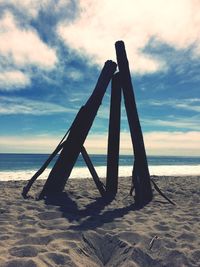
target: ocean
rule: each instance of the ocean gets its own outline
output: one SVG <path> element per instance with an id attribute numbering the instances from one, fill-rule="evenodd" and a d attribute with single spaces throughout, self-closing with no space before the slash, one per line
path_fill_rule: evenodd
<path id="1" fill-rule="evenodd" d="M 29 180 L 34 174 L 42 165 L 48 157 L 48 154 L 12 154 L 0 153 L 0 181 L 15 180 Z M 150 173 L 151 175 L 172 176 L 200 175 L 200 157 L 188 157 L 166 156 L 149 156 L 148 161 Z M 127 155 L 120 155 L 119 164 L 119 176 L 131 176 L 132 172 L 133 160 L 133 156 Z M 81 156 L 80 156 L 77 162 L 72 171 L 70 178 L 87 178 L 91 176 L 86 166 L 84 161 Z M 90 155 L 91 159 L 100 178 L 106 176 L 106 165 L 107 159 L 106 155 Z M 46 179 L 52 167 L 55 162 L 55 159 L 40 177 L 40 179 Z"/>

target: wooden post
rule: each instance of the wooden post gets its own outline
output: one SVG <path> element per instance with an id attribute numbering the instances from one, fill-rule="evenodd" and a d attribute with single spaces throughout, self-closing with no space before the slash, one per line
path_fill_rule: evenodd
<path id="1" fill-rule="evenodd" d="M 136 163 L 136 169 L 137 177 L 132 177 L 135 188 L 135 201 L 138 206 L 142 206 L 148 203 L 152 200 L 153 195 L 150 181 L 150 177 L 146 155 L 142 132 L 137 111 L 137 110 L 130 73 L 128 60 L 126 54 L 125 47 L 123 41 L 118 41 L 115 45 L 116 49 L 117 59 L 119 69 L 121 77 L 121 82 L 124 96 L 124 100 L 128 119 L 133 147 Z"/>
<path id="2" fill-rule="evenodd" d="M 81 150 L 81 153 L 90 172 L 97 188 L 98 189 L 100 194 L 102 195 L 100 196 L 105 196 L 105 187 L 103 183 L 101 182 L 95 169 L 86 150 L 84 146 L 83 146 Z"/>
<path id="3" fill-rule="evenodd" d="M 116 69 L 116 63 L 111 61 L 107 61 L 104 66 L 101 73 L 95 88 L 91 96 L 85 105 L 81 108 L 76 117 L 71 127 L 70 132 L 67 139 L 64 144 L 63 148 L 53 168 L 52 169 L 40 195 L 39 198 L 50 195 L 55 194 L 62 192 L 69 177 L 71 173 L 73 167 L 79 155 L 84 142 L 91 127 L 98 110 L 107 87 Z"/>
<path id="4" fill-rule="evenodd" d="M 23 188 L 22 195 L 25 199 L 27 197 L 27 193 L 28 193 L 31 187 L 36 180 L 44 171 L 48 166 L 55 156 L 60 152 L 63 147 L 65 141 L 64 141 L 69 132 L 71 127 L 70 127 L 67 131 L 65 135 L 63 137 L 58 145 L 52 153 L 44 163 L 41 167 L 32 177 L 28 182 L 26 186 Z"/>
<path id="5" fill-rule="evenodd" d="M 25 198 L 27 197 L 27 193 L 28 193 L 31 187 L 36 180 L 44 171 L 48 166 L 53 159 L 60 151 L 63 147 L 63 143 L 60 143 L 53 152 L 44 163 L 41 167 L 32 177 L 28 182 L 26 186 L 24 187 L 22 192 L 22 196 Z"/>
<path id="6" fill-rule="evenodd" d="M 119 152 L 120 130 L 120 122 L 121 108 L 120 110 L 121 102 L 121 89 L 120 78 L 119 73 L 116 73 L 113 77 L 112 81 L 111 92 L 110 118 L 109 123 L 108 147 L 107 158 L 107 171 L 106 188 L 106 192 L 108 196 L 112 196 L 116 195 L 118 188 L 118 172 L 119 156 Z"/>

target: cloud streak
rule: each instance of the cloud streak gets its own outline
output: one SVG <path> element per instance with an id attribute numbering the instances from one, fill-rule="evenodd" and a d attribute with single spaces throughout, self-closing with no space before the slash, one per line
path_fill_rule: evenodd
<path id="1" fill-rule="evenodd" d="M 164 129 L 168 128 L 179 130 L 184 130 L 182 129 L 196 131 L 200 131 L 199 118 L 196 118 L 195 116 L 193 117 L 187 118 L 183 117 L 185 118 L 176 117 L 164 119 L 146 118 L 142 119 L 141 121 L 143 126 L 150 126 L 155 128 L 159 128 L 157 127 Z"/>
<path id="2" fill-rule="evenodd" d="M 146 148 L 148 155 L 177 155 L 181 156 L 188 155 L 186 156 L 193 155 L 200 156 L 200 133 L 196 131 L 183 132 L 179 131 L 170 132 L 166 131 L 162 132 L 149 132 L 144 134 L 144 140 Z M 91 153 L 95 153 L 96 150 L 100 153 L 107 153 L 107 135 L 94 135 L 89 136 L 85 143 L 85 145 Z M 131 142 L 130 133 L 122 132 L 120 138 L 120 148 L 121 154 L 132 154 L 132 146 Z"/>
<path id="3" fill-rule="evenodd" d="M 159 55 L 153 56 L 144 51 L 150 42 L 155 46 L 163 43 L 176 49 L 185 49 L 193 47 L 193 57 L 199 57 L 200 53 L 200 13 L 198 12 L 200 5 L 199 0 L 179 0 L 175 1 L 155 0 L 150 1 L 144 0 L 139 1 L 135 0 L 126 0 L 122 1 L 118 0 L 103 1 L 91 0 L 80 0 L 80 14 L 75 21 L 70 23 L 64 21 L 60 23 L 57 29 L 59 36 L 63 39 L 66 44 L 77 51 L 82 55 L 87 54 L 94 63 L 101 64 L 106 60 L 110 58 L 115 59 L 113 44 L 116 40 L 123 39 L 126 44 L 132 68 L 138 73 L 151 73 L 159 71 L 166 70 L 168 64 Z"/>
<path id="4" fill-rule="evenodd" d="M 8 6 L 12 6 L 18 9 L 18 8 L 29 14 L 29 16 L 33 17 L 34 18 L 38 16 L 39 11 L 47 6 L 47 4 L 51 2 L 50 0 L 33 0 L 35 1 L 29 0 L 22 1 L 20 0 L 0 0 L 0 4 L 5 4 L 8 8 Z"/>
<path id="5" fill-rule="evenodd" d="M 15 71 L 6 71 L 0 72 L 0 91 L 9 91 L 18 90 L 26 87 L 30 85 L 31 82 L 29 77 L 22 72 L 17 70 L 13 70 Z"/>
<path id="6" fill-rule="evenodd" d="M 14 64 L 16 64 L 20 66 L 24 66 L 28 64 L 40 66 L 38 67 L 42 68 L 51 68 L 55 66 L 57 59 L 56 53 L 53 49 L 49 47 L 40 39 L 35 30 L 31 29 L 25 29 L 20 28 L 16 21 L 14 17 L 11 13 L 7 12 L 0 21 L 1 32 L 0 33 L 0 53 L 5 57 L 12 58 Z"/>
<path id="7" fill-rule="evenodd" d="M 155 132 L 147 133 L 144 135 L 144 139 L 146 144 L 147 150 L 148 153 L 153 154 L 168 155 L 172 155 L 189 156 L 187 155 L 199 156 L 200 154 L 200 132 L 194 131 L 186 132 L 182 132 L 176 131 L 178 132 Z"/>
<path id="8" fill-rule="evenodd" d="M 15 115 L 19 114 L 30 115 L 37 115 L 35 116 L 42 115 L 51 115 L 57 113 L 75 113 L 76 111 L 75 109 L 71 108 L 66 108 L 57 104 L 48 102 L 33 100 L 28 99 L 21 97 L 0 97 L 0 114 L 3 115 L 9 115 L 13 114 Z"/>
<path id="9" fill-rule="evenodd" d="M 157 155 L 192 156 L 200 156 L 200 136 L 199 132 L 192 131 L 186 132 L 182 132 L 179 131 L 175 132 L 150 132 L 144 134 L 144 139 L 147 152 L 148 155 Z M 54 150 L 62 137 L 48 136 L 37 135 L 35 136 L 18 137 L 8 136 L 0 136 L 0 147 L 1 151 L 7 152 L 11 151 L 20 152 L 32 152 L 49 153 Z M 84 144 L 88 152 L 92 154 L 94 153 L 103 154 L 107 153 L 107 135 L 103 134 L 90 134 L 86 140 L 85 144 Z M 123 132 L 121 135 L 120 144 L 120 154 L 132 154 L 132 146 L 129 132 L 128 134 Z"/>
<path id="10" fill-rule="evenodd" d="M 153 106 L 157 106 L 161 107 L 164 106 L 168 106 L 173 108 L 186 110 L 191 111 L 200 112 L 200 98 L 192 98 L 190 99 L 180 99 L 182 100 L 177 99 L 161 100 L 149 100 L 148 103 L 144 103 L 146 104 L 144 105 L 149 104 Z"/>

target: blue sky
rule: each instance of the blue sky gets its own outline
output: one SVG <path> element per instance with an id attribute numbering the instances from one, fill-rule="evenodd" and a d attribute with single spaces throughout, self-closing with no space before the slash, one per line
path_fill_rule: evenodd
<path id="1" fill-rule="evenodd" d="M 104 62 L 108 59 L 116 61 L 114 43 L 118 40 L 124 40 L 128 56 L 140 120 L 142 126 L 147 153 L 151 155 L 181 155 L 200 156 L 200 95 L 199 91 L 200 79 L 200 3 L 196 0 L 150 0 L 126 0 L 122 1 L 116 0 L 105 1 L 85 0 L 76 1 L 64 0 L 34 0 L 0 0 L 0 130 L 0 152 L 21 152 L 42 153 L 51 152 L 70 126 L 79 109 L 87 100 L 93 90 Z M 110 95 L 109 87 L 85 145 L 90 153 L 106 153 Z M 125 110 L 122 102 L 121 135 L 121 153 L 126 154 L 132 153 L 129 131 Z"/>

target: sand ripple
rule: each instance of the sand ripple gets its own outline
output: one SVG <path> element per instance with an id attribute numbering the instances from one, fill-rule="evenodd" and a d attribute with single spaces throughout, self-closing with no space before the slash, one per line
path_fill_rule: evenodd
<path id="1" fill-rule="evenodd" d="M 130 178 L 121 178 L 119 193 L 114 200 L 102 200 L 92 181 L 88 179 L 80 180 L 70 180 L 66 187 L 66 193 L 61 194 L 58 198 L 44 201 L 36 201 L 32 198 L 24 200 L 20 194 L 20 190 L 24 187 L 25 181 L 13 182 L 1 182 L 0 195 L 0 267 L 43 267 L 47 266 L 88 267 L 99 267 L 103 266 L 112 267 L 160 266 L 171 267 L 189 266 L 200 267 L 200 226 L 199 222 L 200 214 L 200 177 L 156 177 L 156 181 L 163 190 L 178 206 L 173 206 L 169 204 L 156 193 L 153 201 L 141 210 L 135 210 L 133 203 L 133 198 L 129 196 Z M 34 186 L 31 194 L 36 195 L 42 187 L 42 181 L 38 181 Z M 149 246 L 153 238 L 153 246 Z"/>

